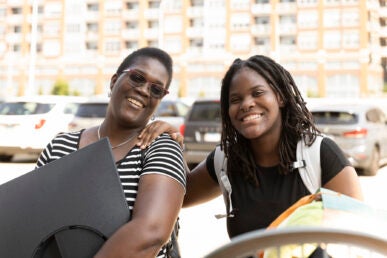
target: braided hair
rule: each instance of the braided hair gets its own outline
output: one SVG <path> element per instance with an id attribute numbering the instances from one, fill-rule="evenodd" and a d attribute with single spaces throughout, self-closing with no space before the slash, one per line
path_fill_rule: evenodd
<path id="1" fill-rule="evenodd" d="M 249 140 L 243 137 L 233 126 L 230 118 L 228 114 L 229 106 L 229 93 L 232 79 L 237 72 L 245 67 L 253 70 L 264 78 L 275 93 L 284 101 L 284 105 L 281 109 L 282 129 L 279 144 L 279 151 L 280 163 L 279 165 L 280 173 L 285 174 L 290 173 L 289 165 L 296 160 L 296 152 L 297 142 L 302 138 L 309 147 L 313 143 L 319 131 L 314 125 L 312 116 L 290 73 L 279 64 L 268 57 L 261 55 L 255 55 L 245 60 L 235 59 L 222 80 L 221 91 L 221 106 L 222 128 L 221 145 L 228 159 L 228 173 L 242 173 L 246 179 L 258 185 L 258 181 L 256 177 L 256 166 L 252 152 L 249 144 Z"/>

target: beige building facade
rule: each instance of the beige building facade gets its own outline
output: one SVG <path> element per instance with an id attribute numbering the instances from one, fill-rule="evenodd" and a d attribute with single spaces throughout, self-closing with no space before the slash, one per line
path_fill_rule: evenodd
<path id="1" fill-rule="evenodd" d="M 219 97 L 221 79 L 225 71 L 235 58 L 246 58 L 255 54 L 267 55 L 278 61 L 291 72 L 304 95 L 311 97 L 353 97 L 376 96 L 382 92 L 387 53 L 386 48 L 387 31 L 386 27 L 387 10 L 385 1 L 368 0 L 155 0 L 18 0 L 0 0 L 0 96 L 49 93 L 56 82 L 60 80 L 67 82 L 72 90 L 86 96 L 107 93 L 110 79 L 118 65 L 131 51 L 144 46 L 155 46 L 163 48 L 174 57 L 174 78 L 170 90 L 172 96 L 187 97 Z"/>

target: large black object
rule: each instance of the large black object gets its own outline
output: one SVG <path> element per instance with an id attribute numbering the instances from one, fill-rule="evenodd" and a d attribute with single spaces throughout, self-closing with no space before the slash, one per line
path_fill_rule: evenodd
<path id="1" fill-rule="evenodd" d="M 101 246 L 118 228 L 129 220 L 130 214 L 120 182 L 108 140 L 105 138 L 44 166 L 27 173 L 0 186 L 0 258 L 90 258 L 98 251 Z"/>

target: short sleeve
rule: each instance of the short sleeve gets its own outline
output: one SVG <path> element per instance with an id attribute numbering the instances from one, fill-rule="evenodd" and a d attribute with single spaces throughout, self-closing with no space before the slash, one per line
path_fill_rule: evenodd
<path id="1" fill-rule="evenodd" d="M 183 185 L 184 188 L 186 188 L 186 176 L 184 163 L 183 158 L 183 154 L 179 144 L 176 141 L 172 140 L 168 134 L 163 134 L 155 140 L 149 147 L 145 152 L 143 161 L 144 163 L 141 175 L 150 174 L 162 174 L 172 178 L 176 180 Z"/>
<path id="2" fill-rule="evenodd" d="M 214 163 L 215 149 L 207 156 L 206 163 L 207 170 L 212 179 L 217 183 L 218 183 L 217 176 L 216 176 Z"/>
<path id="3" fill-rule="evenodd" d="M 343 152 L 340 148 L 331 138 L 325 137 L 322 141 L 320 149 L 320 154 L 322 173 L 322 185 L 324 185 L 328 182 L 335 176 L 345 167 L 351 165 L 349 161 Z"/>

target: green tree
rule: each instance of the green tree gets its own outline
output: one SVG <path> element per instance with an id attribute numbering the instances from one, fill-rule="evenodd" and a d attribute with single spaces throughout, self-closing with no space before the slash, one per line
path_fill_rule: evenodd
<path id="1" fill-rule="evenodd" d="M 62 80 L 57 80 L 52 89 L 51 94 L 56 95 L 70 95 L 69 85 L 66 81 Z"/>

